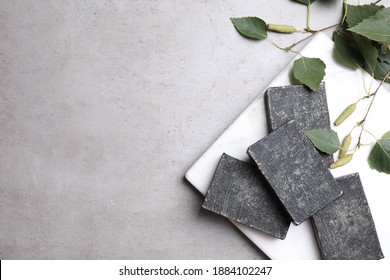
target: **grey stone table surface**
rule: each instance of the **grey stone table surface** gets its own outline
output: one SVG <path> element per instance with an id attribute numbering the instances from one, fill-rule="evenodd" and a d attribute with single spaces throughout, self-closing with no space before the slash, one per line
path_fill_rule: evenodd
<path id="1" fill-rule="evenodd" d="M 264 255 L 225 219 L 201 208 L 203 197 L 183 179 L 184 173 L 250 102 L 254 99 L 295 55 L 276 50 L 269 42 L 257 42 L 243 39 L 234 29 L 228 18 L 235 16 L 257 15 L 269 22 L 291 23 L 300 28 L 305 27 L 306 7 L 290 0 L 212 1 L 139 0 L 129 1 L 112 0 L 108 1 L 40 1 L 0 0 L 0 259 L 264 259 Z M 317 29 L 340 21 L 341 0 L 318 0 L 312 6 L 312 28 Z M 285 47 L 305 35 L 299 34 L 285 36 L 273 35 L 273 39 Z"/>

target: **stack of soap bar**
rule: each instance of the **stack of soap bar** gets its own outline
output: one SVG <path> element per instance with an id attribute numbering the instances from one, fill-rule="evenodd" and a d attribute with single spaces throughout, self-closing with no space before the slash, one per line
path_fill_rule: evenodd
<path id="1" fill-rule="evenodd" d="M 371 260 L 384 258 L 380 245 L 368 203 L 358 173 L 335 179 L 345 194 L 318 212 L 313 216 L 312 220 L 321 254 L 323 259 L 332 260 Z"/>
<path id="2" fill-rule="evenodd" d="M 293 85 L 278 87 L 270 87 L 265 94 L 265 100 L 269 126 L 271 132 L 275 130 L 290 120 L 296 120 L 299 127 L 302 132 L 314 129 L 330 129 L 330 123 L 326 95 L 325 84 L 321 82 L 319 90 L 315 91 L 309 90 L 306 86 L 300 85 Z M 328 164 L 332 162 L 334 157 L 321 153 L 322 157 Z"/>
<path id="3" fill-rule="evenodd" d="M 217 213 L 236 221 L 247 225 L 281 239 L 285 239 L 290 223 L 289 217 L 278 200 L 269 188 L 268 185 L 255 166 L 232 157 L 226 154 L 223 154 L 220 161 L 202 207 Z"/>
<path id="4" fill-rule="evenodd" d="M 298 225 L 337 198 L 342 195 L 342 192 L 319 154 L 305 135 L 300 130 L 297 121 L 290 121 L 248 148 L 248 154 L 254 161 L 266 179 L 289 214 L 293 222 Z"/>

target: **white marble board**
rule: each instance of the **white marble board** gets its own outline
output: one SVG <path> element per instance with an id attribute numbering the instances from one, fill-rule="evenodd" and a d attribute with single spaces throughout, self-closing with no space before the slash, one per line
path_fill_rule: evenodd
<path id="1" fill-rule="evenodd" d="M 243 112 L 217 140 L 208 149 L 185 174 L 186 179 L 205 196 L 209 187 L 220 157 L 223 152 L 242 160 L 249 160 L 246 154 L 247 147 L 267 135 L 268 131 L 264 100 L 264 92 L 268 87 L 289 85 L 292 66 L 292 61 Z M 333 43 L 326 35 L 319 33 L 310 42 L 301 53 L 305 56 L 321 58 L 327 64 L 325 80 L 331 123 L 345 107 L 365 95 L 364 84 L 368 89 L 372 81 L 371 77 L 359 70 L 354 70 L 344 66 L 337 62 L 333 51 Z M 354 156 L 354 160 L 348 165 L 332 171 L 333 175 L 337 177 L 354 172 L 359 172 L 375 223 L 385 258 L 390 258 L 390 187 L 390 176 L 370 169 L 367 160 L 370 149 L 369 147 L 362 147 Z M 266 254 L 272 259 L 319 259 L 320 257 L 311 224 L 307 221 L 298 226 L 291 225 L 285 240 L 280 240 L 252 228 L 232 221 L 236 226 Z M 387 106 L 390 102 L 390 94 L 383 86 L 378 93 L 365 127 L 379 138 L 390 129 L 390 111 Z M 362 119 L 366 111 L 369 100 L 360 103 L 355 114 L 342 125 L 333 129 L 337 131 L 340 138 L 344 137 L 350 130 L 356 122 Z M 368 143 L 374 140 L 369 137 L 364 137 L 363 142 Z M 374 81 L 370 88 L 375 89 L 378 83 Z"/>

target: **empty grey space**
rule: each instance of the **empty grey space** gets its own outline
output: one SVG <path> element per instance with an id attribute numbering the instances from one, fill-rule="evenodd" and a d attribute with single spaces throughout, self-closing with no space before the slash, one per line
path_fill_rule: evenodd
<path id="1" fill-rule="evenodd" d="M 255 98 L 295 55 L 278 50 L 268 42 L 245 40 L 233 28 L 229 17 L 253 15 L 274 23 L 290 23 L 301 29 L 306 25 L 306 8 L 289 0 L 211 1 L 138 0 L 82 1 L 43 0 L 39 1 L 0 0 L 0 259 L 264 259 L 264 255 L 227 220 L 200 208 L 204 198 L 183 179 L 184 173 L 242 111 Z M 341 14 L 340 0 L 318 1 L 312 7 L 312 28 L 316 29 L 337 23 Z M 286 36 L 276 34 L 271 37 L 281 45 L 286 46 L 305 36 L 300 33 Z"/>

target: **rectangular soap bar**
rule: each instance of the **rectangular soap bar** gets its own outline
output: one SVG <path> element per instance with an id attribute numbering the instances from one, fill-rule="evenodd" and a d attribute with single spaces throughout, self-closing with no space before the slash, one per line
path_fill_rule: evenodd
<path id="1" fill-rule="evenodd" d="M 384 257 L 381 249 L 375 226 L 359 175 L 360 174 L 356 173 L 335 179 L 344 192 L 342 196 L 316 213 L 312 218 L 312 222 L 321 254 L 322 258 L 328 260 L 373 260 L 380 259 Z"/>
<path id="2" fill-rule="evenodd" d="M 289 121 L 295 119 L 302 131 L 314 129 L 325 128 L 330 129 L 330 123 L 326 95 L 325 84 L 321 82 L 320 87 L 317 91 L 312 91 L 303 85 L 292 85 L 277 87 L 272 87 L 268 88 L 265 94 L 266 108 L 268 116 L 269 127 L 272 132 Z"/>
<path id="3" fill-rule="evenodd" d="M 343 194 L 330 172 L 325 163 L 306 136 L 299 129 L 299 124 L 295 121 L 290 121 L 248 148 L 248 154 L 254 161 L 282 203 L 289 214 L 293 222 L 298 225 L 337 198 Z"/>
<path id="4" fill-rule="evenodd" d="M 280 239 L 285 239 L 290 224 L 290 220 L 288 215 L 281 204 L 272 192 L 268 185 L 255 166 L 232 157 L 226 154 L 223 154 L 203 204 L 204 208 L 224 216 L 228 218 L 249 226 L 271 235 Z"/>
<path id="5" fill-rule="evenodd" d="M 303 132 L 314 129 L 330 129 L 330 125 L 329 114 L 326 95 L 325 84 L 321 82 L 320 87 L 317 91 L 312 91 L 303 85 L 292 85 L 277 87 L 269 87 L 265 94 L 265 99 L 268 123 L 271 132 L 275 130 L 288 121 L 295 119 L 301 131 Z M 333 157 L 329 155 L 319 152 L 325 161 L 329 164 L 333 161 Z"/>

